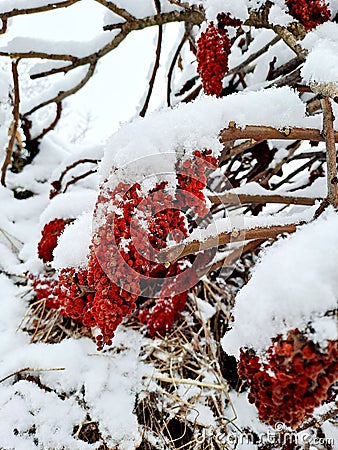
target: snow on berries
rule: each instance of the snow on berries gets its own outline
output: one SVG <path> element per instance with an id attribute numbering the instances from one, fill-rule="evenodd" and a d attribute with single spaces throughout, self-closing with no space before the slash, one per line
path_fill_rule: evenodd
<path id="1" fill-rule="evenodd" d="M 98 349 L 102 349 L 104 345 L 110 345 L 116 329 L 125 317 L 139 307 L 139 320 L 146 325 L 150 336 L 157 334 L 163 335 L 169 330 L 185 306 L 188 289 L 197 282 L 197 276 L 188 257 L 169 264 L 159 263 L 156 258 L 158 251 L 166 247 L 169 240 L 178 242 L 189 235 L 187 212 L 194 218 L 198 216 L 202 217 L 209 212 L 203 191 L 207 184 L 206 171 L 217 167 L 217 161 L 211 150 L 195 151 L 191 158 L 176 161 L 177 183 L 175 193 L 168 185 L 167 181 L 157 182 L 144 193 L 139 182 L 131 185 L 121 182 L 112 187 L 107 183 L 102 185 L 97 201 L 95 211 L 97 226 L 93 236 L 86 268 L 65 268 L 60 271 L 58 279 L 45 288 L 37 282 L 32 285 L 40 299 L 44 294 L 50 299 L 48 305 L 58 310 L 60 314 L 71 318 L 90 328 L 96 327 L 101 331 L 96 340 Z M 57 242 L 57 236 L 53 247 L 52 252 Z M 189 270 L 189 277 L 184 273 Z"/>
<path id="2" fill-rule="evenodd" d="M 251 349 L 245 350 L 241 349 L 240 360 L 238 366 L 239 376 L 249 385 L 249 401 L 257 407 L 260 420 L 274 426 L 279 422 L 296 429 L 304 420 L 311 416 L 315 408 L 319 406 L 328 399 L 331 386 L 338 380 L 338 341 L 328 341 L 325 348 L 321 348 L 300 331 L 296 329 L 289 332 L 286 337 L 279 335 L 274 339 L 272 344 L 268 349 L 263 360 Z"/>
<path id="3" fill-rule="evenodd" d="M 317 26 L 329 20 L 330 18 L 330 11 L 327 5 L 324 0 L 286 0 L 286 5 L 288 6 L 290 14 L 302 24 L 303 24 L 306 30 L 311 30 Z"/>
<path id="4" fill-rule="evenodd" d="M 54 220 L 46 224 L 41 232 L 42 236 L 39 242 L 38 247 L 38 255 L 40 259 L 44 262 L 51 262 L 53 259 L 53 251 L 56 247 L 58 238 L 62 233 L 69 222 L 69 220 L 59 219 L 54 219 Z"/>

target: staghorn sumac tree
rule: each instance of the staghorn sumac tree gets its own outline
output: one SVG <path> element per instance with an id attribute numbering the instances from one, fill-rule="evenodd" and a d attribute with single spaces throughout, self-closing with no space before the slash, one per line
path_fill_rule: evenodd
<path id="1" fill-rule="evenodd" d="M 149 339 L 146 360 L 162 371 L 153 375 L 155 399 L 137 412 L 143 438 L 108 442 L 121 448 L 151 445 L 155 448 L 240 448 L 247 441 L 260 449 L 269 448 L 261 435 L 273 432 L 275 449 L 299 448 L 310 439 L 322 438 L 321 448 L 328 448 L 337 412 L 337 228 L 338 186 L 336 154 L 338 81 L 337 48 L 337 7 L 334 1 L 306 0 L 301 2 L 240 0 L 232 2 L 157 0 L 145 2 L 93 0 L 106 13 L 96 38 L 90 45 L 32 40 L 19 36 L 0 47 L 8 92 L 2 94 L 3 131 L 1 138 L 6 152 L 1 171 L 1 183 L 27 208 L 38 203 L 39 223 L 32 225 L 33 237 L 23 237 L 18 264 L 5 273 L 27 272 L 35 295 L 30 304 L 25 330 L 31 332 L 33 341 L 47 341 L 57 333 L 50 317 L 64 330 L 90 329 L 99 350 L 112 351 L 116 332 L 121 322 L 158 341 L 168 353 L 158 359 Z M 115 49 L 130 35 L 151 27 L 157 28 L 156 48 L 147 86 L 137 116 L 118 130 L 105 144 L 87 147 L 65 142 L 66 152 L 62 153 L 59 142 L 65 121 L 63 106 L 95 76 L 99 61 Z M 3 38 L 20 16 L 42 15 L 84 4 L 83 0 L 55 1 L 36 0 L 0 4 Z M 28 90 L 27 69 L 36 87 L 45 79 L 47 87 L 24 103 Z M 149 104 L 158 82 L 165 93 L 156 112 Z M 186 399 L 179 386 L 192 385 L 197 391 Z M 167 396 L 163 409 L 159 415 L 157 396 Z M 174 368 L 170 360 L 176 350 L 181 359 Z M 291 433 L 292 442 L 283 441 L 281 431 Z M 184 351 L 192 355 L 188 363 L 182 363 Z M 176 415 L 171 411 L 176 400 L 180 407 Z M 44 111 L 51 123 L 40 120 Z M 190 414 L 195 407 L 200 419 Z M 238 356 L 238 373 L 233 355 Z M 93 443 L 103 438 L 98 432 Z M 175 32 L 168 31 L 175 22 Z"/>

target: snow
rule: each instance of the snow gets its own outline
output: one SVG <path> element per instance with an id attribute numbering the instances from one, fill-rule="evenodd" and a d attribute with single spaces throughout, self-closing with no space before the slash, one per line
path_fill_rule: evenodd
<path id="1" fill-rule="evenodd" d="M 299 98 L 296 92 L 287 87 L 264 90 L 233 94 L 222 99 L 203 97 L 189 104 L 182 104 L 171 110 L 162 110 L 143 119 L 139 118 L 124 126 L 108 140 L 104 157 L 99 168 L 101 180 L 108 178 L 111 170 L 116 167 L 120 168 L 124 167 L 128 170 L 120 170 L 117 180 L 128 182 L 158 173 L 175 173 L 174 166 L 176 160 L 174 152 L 183 152 L 188 155 L 198 149 L 212 148 L 216 155 L 222 148 L 218 140 L 218 132 L 227 126 L 230 121 L 234 121 L 238 127 L 243 127 L 247 124 L 272 126 L 278 128 L 294 126 L 320 128 L 320 121 L 319 117 L 306 117 L 304 104 Z"/>
<path id="2" fill-rule="evenodd" d="M 338 337 L 337 323 L 334 317 L 322 319 L 326 312 L 336 308 L 338 285 L 336 270 L 338 266 L 338 243 L 337 234 L 338 216 L 331 210 L 314 222 L 305 225 L 294 234 L 285 239 L 281 239 L 269 249 L 265 253 L 260 263 L 256 266 L 248 283 L 237 296 L 233 312 L 235 319 L 232 329 L 222 338 L 222 345 L 225 351 L 238 356 L 240 348 L 248 347 L 263 352 L 271 343 L 271 339 L 277 335 L 296 328 L 304 331 L 310 321 L 316 321 L 312 324 L 316 332 L 310 338 L 319 342 L 321 338 L 330 339 Z M 255 320 L 248 321 L 248 308 L 255 310 Z M 333 322 L 327 328 L 328 321 Z M 325 334 L 322 329 L 328 329 Z"/>
<path id="3" fill-rule="evenodd" d="M 50 0 L 16 0 L 15 4 L 15 8 L 20 10 L 23 9 L 30 9 L 43 6 L 50 4 Z M 13 10 L 13 0 L 3 0 L 1 1 L 0 10 L 0 14 L 5 13 Z M 53 0 L 53 4 L 56 4 L 61 3 L 65 0 Z"/>
<path id="4" fill-rule="evenodd" d="M 136 419 L 133 412 L 136 395 L 144 388 L 142 378 L 151 371 L 138 358 L 141 346 L 147 342 L 138 332 L 120 327 L 114 341 L 114 347 L 103 354 L 98 354 L 95 349 L 95 344 L 87 338 L 66 340 L 58 344 L 29 344 L 29 336 L 21 331 L 15 333 L 15 325 L 19 324 L 25 311 L 25 305 L 20 296 L 22 288 L 17 288 L 4 276 L 0 274 L 1 308 L 3 312 L 0 318 L 0 360 L 1 364 L 0 379 L 18 370 L 29 368 L 28 374 L 39 378 L 42 386 L 48 386 L 47 390 L 28 380 L 23 379 L 15 383 L 15 376 L 1 383 L 0 396 L 0 406 L 6 421 L 2 420 L 0 424 L 0 448 L 20 448 L 29 450 L 35 448 L 34 439 L 38 439 L 38 448 L 64 448 L 89 449 L 94 447 L 81 441 L 74 436 L 73 429 L 87 420 L 87 413 L 93 422 L 99 422 L 100 431 L 107 444 L 113 447 L 117 445 L 123 450 L 130 450 L 141 440 Z M 33 424 L 36 428 L 36 432 L 28 433 Z"/>
<path id="5" fill-rule="evenodd" d="M 54 268 L 59 269 L 66 267 L 85 267 L 87 262 L 87 256 L 89 253 L 89 247 L 91 243 L 92 227 L 92 213 L 88 213 L 80 216 L 72 223 L 67 226 L 61 236 L 59 237 L 57 246 L 53 253 L 54 259 L 52 264 Z"/>

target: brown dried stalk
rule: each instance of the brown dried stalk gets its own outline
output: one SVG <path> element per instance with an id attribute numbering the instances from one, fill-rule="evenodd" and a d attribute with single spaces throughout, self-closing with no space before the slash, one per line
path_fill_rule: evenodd
<path id="1" fill-rule="evenodd" d="M 12 153 L 17 136 L 19 124 L 19 105 L 20 101 L 19 90 L 18 67 L 18 61 L 12 61 L 12 71 L 14 87 L 13 113 L 13 121 L 11 127 L 11 132 L 10 139 L 8 145 L 6 149 L 6 156 L 3 164 L 1 170 L 1 184 L 6 187 L 6 174 L 8 166 L 11 164 Z"/>
<path id="2" fill-rule="evenodd" d="M 269 194 L 265 195 L 236 194 L 230 193 L 223 194 L 211 195 L 207 198 L 215 205 L 223 204 L 228 205 L 251 204 L 279 203 L 288 205 L 292 204 L 299 205 L 313 206 L 318 199 L 307 197 L 286 196 Z"/>
<path id="3" fill-rule="evenodd" d="M 295 232 L 297 228 L 297 224 L 289 224 L 285 225 L 280 225 L 242 230 L 234 230 L 231 232 L 225 232 L 221 233 L 216 236 L 212 236 L 203 241 L 196 240 L 188 243 L 189 244 L 180 244 L 161 250 L 157 256 L 158 261 L 162 263 L 167 262 L 171 263 L 182 257 L 202 251 L 217 247 L 221 245 L 249 240 L 262 239 L 267 239 L 275 237 L 280 234 L 287 233 L 291 233 Z"/>
<path id="4" fill-rule="evenodd" d="M 223 129 L 220 133 L 220 142 L 223 143 L 240 139 L 253 139 L 257 141 L 273 139 L 282 140 L 300 140 L 323 141 L 325 140 L 320 130 L 309 128 L 286 128 L 281 131 L 275 128 L 266 126 L 255 126 L 249 125 L 244 128 L 239 128 L 234 124 L 233 126 Z M 334 141 L 338 143 L 338 132 L 334 132 Z"/>
<path id="5" fill-rule="evenodd" d="M 321 102 L 323 110 L 323 135 L 325 138 L 326 145 L 327 173 L 327 201 L 335 207 L 338 207 L 338 189 L 337 166 L 337 153 L 335 145 L 335 132 L 333 126 L 334 118 L 330 101 L 329 97 L 324 97 Z"/>

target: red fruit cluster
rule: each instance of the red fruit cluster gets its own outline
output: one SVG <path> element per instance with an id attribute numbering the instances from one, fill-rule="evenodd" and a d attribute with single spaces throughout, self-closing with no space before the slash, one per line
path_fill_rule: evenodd
<path id="1" fill-rule="evenodd" d="M 147 288 L 146 280 L 156 278 L 165 279 L 156 293 L 160 298 L 152 308 L 146 309 L 149 302 L 145 301 L 139 319 L 148 326 L 149 335 L 153 335 L 157 332 L 163 335 L 169 330 L 179 314 L 184 308 L 192 276 L 197 276 L 189 273 L 189 280 L 184 277 L 177 277 L 189 266 L 188 261 L 178 262 L 168 267 L 156 261 L 156 253 L 166 246 L 169 237 L 177 241 L 188 236 L 187 221 L 184 211 L 190 208 L 198 215 L 203 215 L 208 212 L 203 191 L 207 183 L 205 172 L 216 167 L 217 161 L 211 154 L 211 149 L 203 152 L 196 151 L 194 160 L 187 160 L 177 164 L 178 180 L 176 195 L 169 193 L 165 182 L 158 184 L 145 195 L 137 183 L 130 187 L 120 182 L 113 190 L 101 189 L 96 206 L 96 215 L 102 224 L 94 234 L 90 251 L 87 270 L 69 268 L 61 270 L 57 284 L 53 286 L 53 303 L 49 304 L 58 310 L 61 314 L 82 322 L 87 327 L 98 327 L 101 333 L 97 338 L 98 349 L 102 349 L 105 344 L 110 345 L 116 329 L 126 315 L 130 314 L 136 307 L 136 301 Z M 41 291 L 41 295 L 48 294 L 47 291 Z"/>
<path id="2" fill-rule="evenodd" d="M 231 17 L 230 13 L 226 13 L 222 12 L 217 15 L 217 18 L 218 28 L 224 29 L 229 26 L 236 27 L 238 27 L 242 25 L 242 21 L 239 19 L 238 19 Z"/>
<path id="3" fill-rule="evenodd" d="M 230 53 L 231 43 L 227 31 L 221 28 L 215 27 L 213 23 L 211 22 L 205 32 L 202 33 L 197 43 L 197 55 L 198 71 L 201 77 L 204 90 L 207 95 L 215 95 L 218 97 L 221 95 L 223 88 L 222 82 L 224 77 L 228 70 L 228 57 Z"/>
<path id="4" fill-rule="evenodd" d="M 290 14 L 302 24 L 303 24 L 306 30 L 311 30 L 317 26 L 329 20 L 330 18 L 330 11 L 327 5 L 324 0 L 286 0 L 286 5 L 288 6 Z"/>
<path id="5" fill-rule="evenodd" d="M 61 235 L 69 220 L 55 219 L 44 226 L 44 227 L 41 233 L 42 237 L 38 244 L 38 254 L 39 258 L 43 260 L 43 262 L 49 262 L 53 260 L 53 251 L 56 247 L 58 238 Z"/>
<path id="6" fill-rule="evenodd" d="M 30 274 L 29 279 L 31 280 L 32 286 L 36 294 L 36 298 L 40 300 L 45 299 L 46 301 L 46 307 L 55 309 L 59 309 L 59 302 L 57 297 L 55 296 L 54 291 L 58 284 L 58 281 L 50 278 L 42 277 L 36 277 Z"/>
<path id="7" fill-rule="evenodd" d="M 328 391 L 338 378 L 338 341 L 329 341 L 325 350 L 321 350 L 317 344 L 310 340 L 297 329 L 288 333 L 286 339 L 279 335 L 267 351 L 265 362 L 260 361 L 259 357 L 251 350 L 241 351 L 240 360 L 238 366 L 239 376 L 248 383 L 250 389 L 249 401 L 257 406 L 259 419 L 271 425 L 281 422 L 288 426 L 295 428 L 313 413 L 314 409 L 322 404 L 328 397 Z"/>

